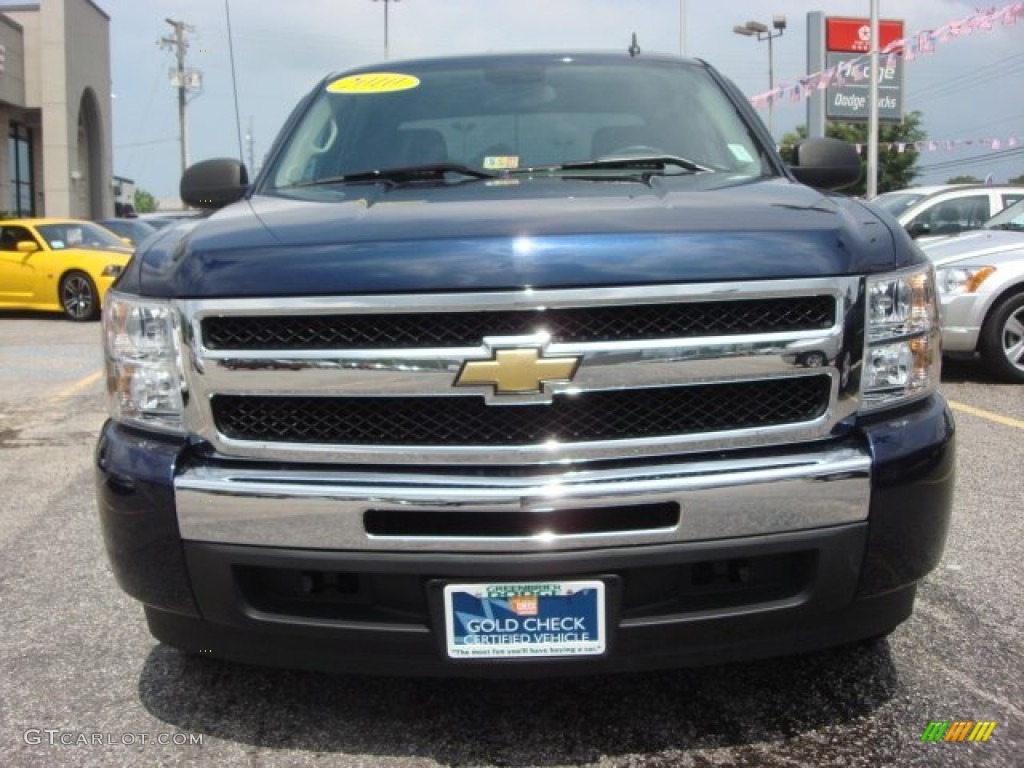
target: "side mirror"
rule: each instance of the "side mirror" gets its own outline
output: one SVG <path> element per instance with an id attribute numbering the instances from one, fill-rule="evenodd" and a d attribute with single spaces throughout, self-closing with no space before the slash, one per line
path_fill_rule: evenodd
<path id="1" fill-rule="evenodd" d="M 197 163 L 187 168 L 180 182 L 180 197 L 186 205 L 203 209 L 215 209 L 223 207 L 242 198 L 247 190 L 249 182 L 246 167 L 234 158 L 216 158 Z"/>
<path id="2" fill-rule="evenodd" d="M 856 183 L 861 177 L 861 164 L 859 155 L 853 146 L 840 140 L 828 138 L 817 138 L 806 140 L 795 145 L 793 149 L 791 171 L 798 181 L 819 189 L 839 189 Z"/>
<path id="3" fill-rule="evenodd" d="M 927 235 L 931 233 L 931 228 L 929 224 L 923 221 L 913 221 L 906 226 L 906 229 L 911 238 L 916 238 Z"/>
<path id="4" fill-rule="evenodd" d="M 26 254 L 30 254 L 39 250 L 39 246 L 36 242 L 23 240 L 24 241 L 18 241 L 16 247 L 18 252 Z"/>

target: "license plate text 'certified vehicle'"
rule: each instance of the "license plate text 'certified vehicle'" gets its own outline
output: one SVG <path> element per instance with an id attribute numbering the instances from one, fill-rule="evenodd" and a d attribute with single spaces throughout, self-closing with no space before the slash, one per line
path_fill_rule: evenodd
<path id="1" fill-rule="evenodd" d="M 606 645 L 605 614 L 605 583 L 597 580 L 582 581 L 475 584 L 448 584 L 444 588 L 447 654 L 453 659 L 509 658 L 598 655 L 604 653 Z"/>

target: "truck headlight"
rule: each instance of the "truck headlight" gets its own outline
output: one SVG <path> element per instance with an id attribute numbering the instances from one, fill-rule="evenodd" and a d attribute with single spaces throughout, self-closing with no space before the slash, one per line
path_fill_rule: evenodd
<path id="1" fill-rule="evenodd" d="M 177 315 L 168 301 L 131 297 L 112 291 L 107 294 L 103 309 L 103 327 L 109 411 L 115 421 L 176 433 L 183 433 L 183 382 L 180 339 Z"/>
<path id="2" fill-rule="evenodd" d="M 996 272 L 996 268 L 991 266 L 979 266 L 975 267 L 950 267 L 939 269 L 937 273 L 938 289 L 941 295 L 947 296 L 976 293 L 986 279 Z"/>
<path id="3" fill-rule="evenodd" d="M 901 272 L 869 277 L 867 281 L 867 311 L 863 371 L 861 384 L 863 409 L 867 410 L 896 405 L 926 396 L 937 388 L 941 372 L 941 338 L 934 268 L 930 265 Z"/>

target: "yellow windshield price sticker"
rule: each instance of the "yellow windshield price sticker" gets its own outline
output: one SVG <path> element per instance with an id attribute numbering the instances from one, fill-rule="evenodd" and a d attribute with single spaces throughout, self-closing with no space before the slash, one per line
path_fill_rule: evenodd
<path id="1" fill-rule="evenodd" d="M 345 77 L 334 81 L 327 85 L 327 91 L 333 93 L 356 94 L 369 94 L 388 93 L 412 89 L 420 85 L 420 80 L 414 76 L 396 73 L 381 72 L 379 73 L 367 73 Z"/>

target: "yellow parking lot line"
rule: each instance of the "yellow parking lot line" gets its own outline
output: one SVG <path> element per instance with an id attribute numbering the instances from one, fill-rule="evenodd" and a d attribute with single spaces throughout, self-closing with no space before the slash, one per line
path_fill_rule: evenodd
<path id="1" fill-rule="evenodd" d="M 103 370 L 100 369 L 82 378 L 56 393 L 52 399 L 57 400 L 64 399 L 89 386 L 100 380 L 103 375 Z"/>
<path id="2" fill-rule="evenodd" d="M 1024 421 L 1015 419 L 953 401 L 949 401 L 949 405 L 953 410 L 965 413 L 997 423 L 1019 429 L 1024 429 Z"/>

